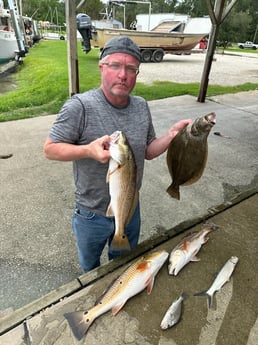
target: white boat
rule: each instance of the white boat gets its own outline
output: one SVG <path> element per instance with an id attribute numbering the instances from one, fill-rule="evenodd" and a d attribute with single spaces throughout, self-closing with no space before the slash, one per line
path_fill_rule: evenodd
<path id="1" fill-rule="evenodd" d="M 0 63 L 4 63 L 9 61 L 15 58 L 18 47 L 16 38 L 15 33 L 11 24 L 11 18 L 9 10 L 5 9 L 4 9 L 2 0 L 0 0 Z"/>

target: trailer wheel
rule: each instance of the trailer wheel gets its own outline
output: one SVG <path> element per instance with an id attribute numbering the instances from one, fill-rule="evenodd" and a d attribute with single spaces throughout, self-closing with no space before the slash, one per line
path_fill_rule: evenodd
<path id="1" fill-rule="evenodd" d="M 141 52 L 142 60 L 144 62 L 150 62 L 152 57 L 152 52 L 153 51 L 146 49 Z"/>
<path id="2" fill-rule="evenodd" d="M 160 62 L 162 61 L 164 56 L 164 52 L 163 49 L 159 48 L 161 49 L 157 49 L 153 52 L 152 56 L 152 60 L 155 62 Z"/>

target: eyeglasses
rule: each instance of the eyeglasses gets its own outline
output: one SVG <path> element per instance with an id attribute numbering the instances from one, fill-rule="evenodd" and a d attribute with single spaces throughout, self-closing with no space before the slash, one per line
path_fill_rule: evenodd
<path id="1" fill-rule="evenodd" d="M 116 62 L 103 62 L 102 65 L 107 65 L 111 70 L 119 72 L 124 66 L 126 72 L 131 75 L 137 75 L 139 72 L 139 68 L 133 65 L 126 65 Z"/>

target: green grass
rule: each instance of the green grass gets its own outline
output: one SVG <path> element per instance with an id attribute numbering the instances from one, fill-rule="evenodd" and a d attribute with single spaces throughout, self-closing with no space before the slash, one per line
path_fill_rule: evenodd
<path id="1" fill-rule="evenodd" d="M 64 102 L 69 96 L 67 64 L 67 41 L 50 40 L 48 41 L 41 41 L 36 47 L 31 48 L 22 65 L 18 67 L 17 71 L 14 76 L 17 87 L 15 90 L 4 94 L 0 96 L 0 122 L 57 113 Z M 134 94 L 142 96 L 147 100 L 151 100 L 188 94 L 198 97 L 199 83 L 192 83 L 186 84 L 167 82 L 155 82 L 151 85 L 146 85 L 138 82 L 134 90 Z M 79 78 L 81 92 L 100 86 L 100 75 L 98 67 L 98 49 L 94 49 L 86 55 L 80 48 L 80 42 L 78 42 Z M 220 94 L 231 93 L 256 89 L 258 84 L 248 84 L 231 87 L 209 85 L 207 92 L 207 97 Z"/>
<path id="2" fill-rule="evenodd" d="M 258 54 L 258 50 L 250 49 L 244 48 L 246 49 L 242 49 L 237 46 L 237 44 L 232 44 L 232 46 L 227 48 L 226 51 L 230 53 L 231 52 L 235 52 L 244 53 L 242 52 L 249 53 Z M 220 47 L 216 48 L 219 50 L 224 50 L 224 48 Z"/>

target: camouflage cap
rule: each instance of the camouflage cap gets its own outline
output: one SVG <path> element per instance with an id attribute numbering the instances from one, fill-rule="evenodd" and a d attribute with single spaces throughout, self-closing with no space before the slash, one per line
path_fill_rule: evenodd
<path id="1" fill-rule="evenodd" d="M 140 62 L 141 60 L 141 53 L 139 48 L 134 42 L 134 41 L 127 36 L 118 36 L 120 37 L 115 37 L 109 40 L 105 45 L 102 50 L 100 55 L 100 59 L 101 59 L 108 55 L 116 53 L 125 53 L 130 55 L 134 57 Z"/>

